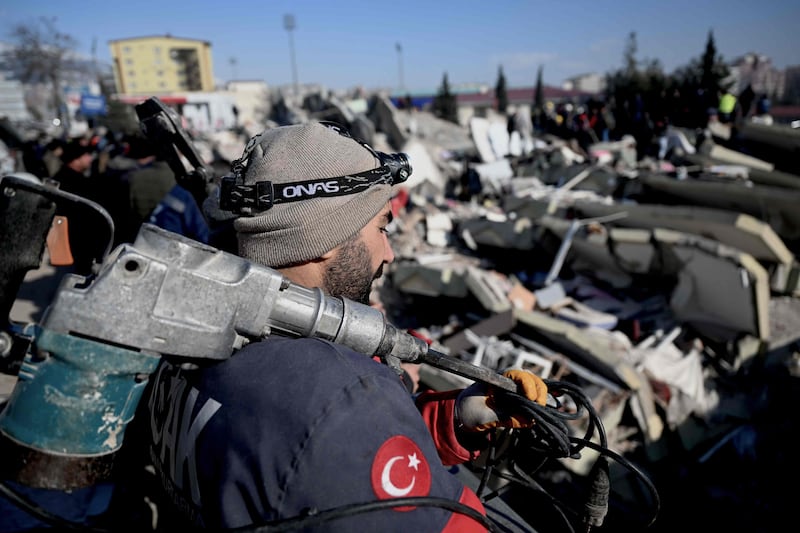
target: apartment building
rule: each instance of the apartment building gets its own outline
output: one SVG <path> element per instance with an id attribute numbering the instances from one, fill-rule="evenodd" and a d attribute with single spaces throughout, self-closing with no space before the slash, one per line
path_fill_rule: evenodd
<path id="1" fill-rule="evenodd" d="M 784 70 L 775 68 L 772 64 L 771 58 L 763 54 L 751 52 L 733 60 L 729 65 L 731 79 L 734 83 L 732 91 L 736 94 L 740 94 L 749 84 L 756 94 L 765 94 L 775 101 L 779 101 L 783 98 L 786 85 L 786 74 Z"/>
<path id="2" fill-rule="evenodd" d="M 170 35 L 162 36 L 145 36 L 109 41 L 117 93 L 129 95 L 155 95 L 179 92 L 214 91 L 214 87 L 211 48 L 211 42 L 200 40 L 174 37 Z"/>

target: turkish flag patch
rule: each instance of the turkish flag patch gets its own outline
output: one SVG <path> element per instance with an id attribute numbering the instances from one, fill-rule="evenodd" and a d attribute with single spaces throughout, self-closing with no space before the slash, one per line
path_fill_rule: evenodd
<path id="1" fill-rule="evenodd" d="M 373 491 L 380 500 L 395 498 L 428 496 L 431 485 L 431 474 L 429 465 L 419 447 L 410 439 L 404 436 L 395 436 L 390 438 L 381 445 L 374 458 L 371 470 L 371 480 Z M 398 507 L 397 510 L 408 511 L 414 507 Z"/>

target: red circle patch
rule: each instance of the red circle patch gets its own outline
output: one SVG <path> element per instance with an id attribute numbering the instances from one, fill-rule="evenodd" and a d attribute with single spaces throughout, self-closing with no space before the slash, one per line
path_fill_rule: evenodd
<path id="1" fill-rule="evenodd" d="M 379 499 L 428 496 L 430 490 L 431 482 L 430 468 L 420 448 L 410 438 L 403 436 L 393 436 L 381 445 L 374 458 L 371 470 L 371 480 L 373 491 Z M 396 510 L 412 511 L 413 507 L 401 507 Z"/>

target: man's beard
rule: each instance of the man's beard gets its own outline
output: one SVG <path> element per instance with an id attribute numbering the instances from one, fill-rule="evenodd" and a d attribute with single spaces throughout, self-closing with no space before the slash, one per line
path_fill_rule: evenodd
<path id="1" fill-rule="evenodd" d="M 382 263 L 375 273 L 371 271 L 371 258 L 368 250 L 359 235 L 356 236 L 342 244 L 336 257 L 327 268 L 324 274 L 324 288 L 331 296 L 347 298 L 362 304 L 368 305 L 373 281 L 382 275 L 383 265 Z"/>

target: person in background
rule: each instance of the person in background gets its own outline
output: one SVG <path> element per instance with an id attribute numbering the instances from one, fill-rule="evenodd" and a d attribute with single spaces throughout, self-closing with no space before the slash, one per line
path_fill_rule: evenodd
<path id="1" fill-rule="evenodd" d="M 136 166 L 123 174 L 120 179 L 127 184 L 129 195 L 129 211 L 127 223 L 127 227 L 121 231 L 119 239 L 123 242 L 133 242 L 143 222 L 147 222 L 159 203 L 172 189 L 176 184 L 175 176 L 168 164 L 159 157 L 156 147 L 151 140 L 141 135 L 130 139 L 130 145 L 127 156 L 136 162 Z"/>
<path id="2" fill-rule="evenodd" d="M 111 237 L 110 231 L 104 218 L 92 209 L 82 205 L 59 205 L 57 213 L 67 217 L 69 243 L 74 261 L 72 267 L 77 274 L 86 275 L 91 274 L 93 263 L 101 261 L 103 253 Z M 61 156 L 62 165 L 53 177 L 58 183 L 60 189 L 95 202 L 99 200 L 98 181 L 90 175 L 94 155 L 91 147 L 76 138 L 65 143 Z"/>
<path id="3" fill-rule="evenodd" d="M 739 118 L 743 120 L 748 119 L 751 113 L 751 108 L 756 96 L 751 84 L 748 84 L 746 88 L 741 91 L 738 98 L 739 106 Z"/>
<path id="4" fill-rule="evenodd" d="M 205 217 L 192 194 L 180 185 L 176 183 L 173 187 L 159 203 L 150 215 L 148 222 L 162 228 L 206 244 L 210 243 L 210 229 Z"/>
<path id="5" fill-rule="evenodd" d="M 761 94 L 756 103 L 756 109 L 754 114 L 751 119 L 752 122 L 760 124 L 769 125 L 773 125 L 773 118 L 770 113 L 771 103 L 766 94 Z"/>
<path id="6" fill-rule="evenodd" d="M 164 492 L 158 515 L 165 521 L 214 529 L 242 527 L 289 519 L 324 510 L 403 497 L 427 497 L 448 500 L 453 506 L 396 506 L 341 516 L 320 526 L 323 531 L 486 531 L 486 527 L 464 510 L 486 514 L 479 497 L 446 468 L 475 459 L 488 444 L 487 429 L 499 426 L 527 427 L 533 423 L 490 402 L 491 388 L 477 383 L 463 390 L 410 394 L 399 374 L 379 360 L 319 338 L 285 336 L 277 331 L 250 343 L 230 356 L 207 364 L 187 365 L 163 359 L 141 400 L 138 433 Z M 240 257 L 276 270 L 293 283 L 322 290 L 326 294 L 368 305 L 372 284 L 395 258 L 387 235 L 393 218 L 391 199 L 403 177 L 380 154 L 335 126 L 314 122 L 268 129 L 250 140 L 240 161 L 238 193 L 246 197 L 256 184 L 269 185 L 275 192 L 272 208 L 233 220 Z M 547 395 L 546 383 L 530 372 L 515 370 L 506 373 L 526 396 L 544 406 Z"/>
<path id="7" fill-rule="evenodd" d="M 737 106 L 737 98 L 728 90 L 726 89 L 722 91 L 718 106 L 718 118 L 720 123 L 729 123 L 733 121 Z"/>
<path id="8" fill-rule="evenodd" d="M 23 164 L 26 171 L 40 178 L 49 177 L 48 170 L 44 163 L 43 158 L 47 144 L 46 139 L 46 135 L 42 133 L 35 138 L 26 142 L 23 148 Z"/>

